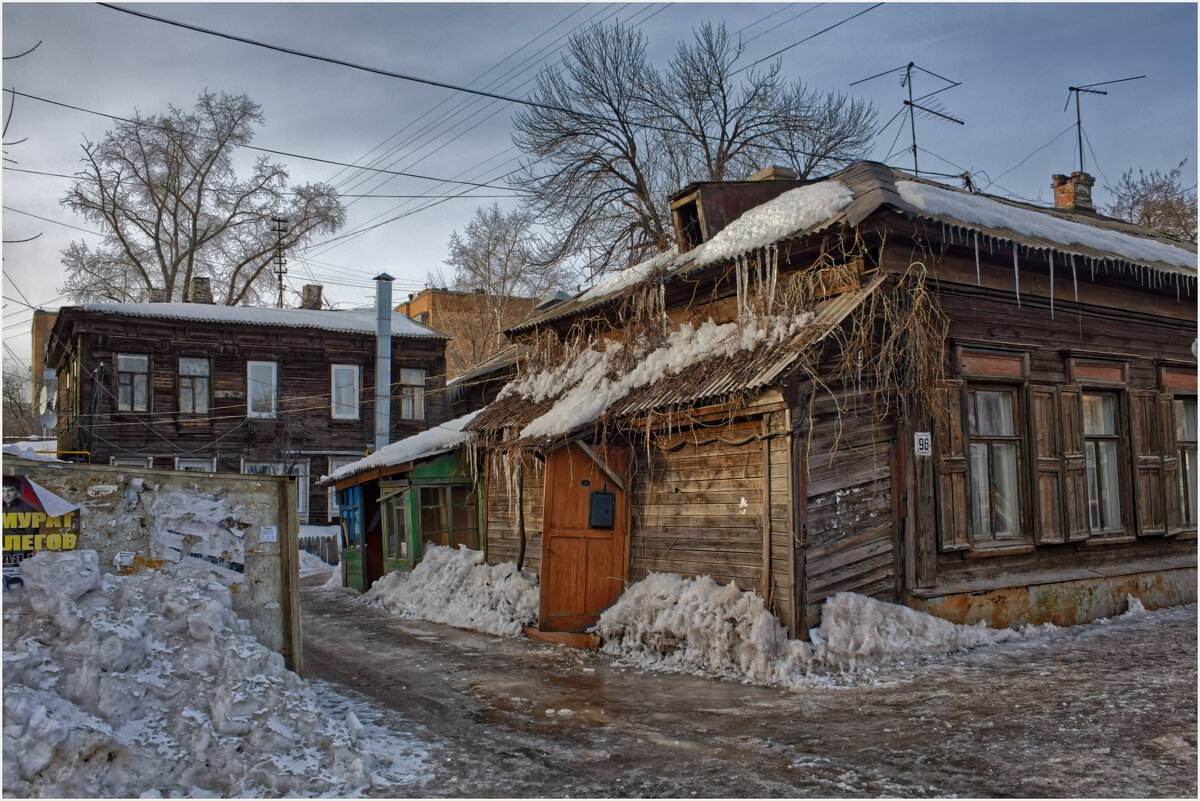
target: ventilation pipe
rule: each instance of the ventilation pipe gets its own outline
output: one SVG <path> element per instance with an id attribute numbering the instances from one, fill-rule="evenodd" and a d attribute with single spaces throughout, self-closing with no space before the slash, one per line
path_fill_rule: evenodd
<path id="1" fill-rule="evenodd" d="M 391 341 L 392 291 L 393 277 L 384 272 L 374 278 L 377 284 L 376 300 L 377 325 L 375 379 L 375 452 L 389 444 L 390 438 Z"/>

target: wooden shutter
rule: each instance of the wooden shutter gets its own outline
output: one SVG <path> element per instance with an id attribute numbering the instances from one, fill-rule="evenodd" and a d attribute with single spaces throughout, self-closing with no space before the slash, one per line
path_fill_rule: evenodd
<path id="1" fill-rule="evenodd" d="M 1181 532 L 1183 528 L 1180 504 L 1178 444 L 1176 438 L 1174 399 L 1170 393 L 1158 395 L 1158 402 L 1160 433 L 1160 452 L 1162 460 L 1162 479 L 1164 522 L 1167 536 L 1173 536 Z"/>
<path id="2" fill-rule="evenodd" d="M 967 485 L 967 472 L 968 462 L 962 424 L 962 382 L 948 382 L 938 386 L 935 391 L 940 409 L 935 415 L 936 465 L 936 493 L 938 509 L 938 527 L 940 551 L 964 550 L 970 548 L 970 537 L 968 528 L 969 512 L 969 501 Z"/>
<path id="3" fill-rule="evenodd" d="M 1039 544 L 1057 544 L 1067 542 L 1063 522 L 1062 487 L 1062 463 L 1058 431 L 1058 398 L 1054 387 L 1029 385 L 1028 390 L 1028 405 L 1030 441 L 1029 452 L 1033 461 L 1035 542 Z"/>
<path id="4" fill-rule="evenodd" d="M 1088 512 L 1088 497 L 1086 483 L 1086 463 L 1083 445 L 1083 430 L 1080 388 L 1076 385 L 1060 386 L 1058 392 L 1061 425 L 1060 430 L 1065 534 L 1068 541 L 1086 540 L 1089 535 Z"/>
<path id="5" fill-rule="evenodd" d="M 1134 390 L 1130 392 L 1132 420 L 1131 437 L 1134 467 L 1134 499 L 1136 515 L 1136 531 L 1139 536 L 1165 536 L 1166 528 L 1164 516 L 1162 439 L 1159 417 L 1159 399 L 1157 393 L 1144 390 Z"/>

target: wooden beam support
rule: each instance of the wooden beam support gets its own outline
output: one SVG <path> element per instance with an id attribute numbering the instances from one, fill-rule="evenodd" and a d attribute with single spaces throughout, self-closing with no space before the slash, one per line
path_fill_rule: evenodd
<path id="1" fill-rule="evenodd" d="M 578 445 L 583 452 L 604 472 L 623 493 L 627 493 L 626 483 L 590 446 L 589 447 L 583 439 L 573 441 L 573 444 Z"/>

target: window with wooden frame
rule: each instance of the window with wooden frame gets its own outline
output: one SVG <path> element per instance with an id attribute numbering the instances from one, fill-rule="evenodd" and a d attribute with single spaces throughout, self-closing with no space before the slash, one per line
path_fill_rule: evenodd
<path id="1" fill-rule="evenodd" d="M 1118 533 L 1123 531 L 1121 479 L 1121 433 L 1118 426 L 1119 397 L 1114 393 L 1084 392 L 1081 396 L 1081 404 L 1088 507 L 1088 525 L 1091 533 Z"/>
<path id="2" fill-rule="evenodd" d="M 118 412 L 149 412 L 149 356 L 137 354 L 117 354 L 116 359 L 117 407 Z"/>
<path id="3" fill-rule="evenodd" d="M 331 416 L 335 419 L 359 419 L 359 395 L 360 385 L 358 365 L 345 365 L 333 364 L 331 368 Z"/>
<path id="4" fill-rule="evenodd" d="M 178 411 L 184 414 L 207 415 L 210 410 L 210 361 L 206 358 L 180 357 L 178 361 Z"/>
<path id="5" fill-rule="evenodd" d="M 474 497 L 471 487 L 464 485 L 424 486 L 419 488 L 419 514 L 421 543 L 456 547 L 462 545 L 473 550 L 479 550 L 478 532 Z"/>
<path id="6" fill-rule="evenodd" d="M 380 500 L 380 505 L 384 536 L 384 554 L 387 559 L 407 562 L 409 558 L 409 548 L 407 518 L 407 491 L 401 490 L 385 494 Z"/>
<path id="7" fill-rule="evenodd" d="M 400 368 L 400 418 L 407 420 L 425 420 L 425 390 L 426 374 L 424 370 L 408 368 Z"/>
<path id="8" fill-rule="evenodd" d="M 1018 394 L 1015 388 L 997 387 L 971 387 L 966 394 L 968 453 L 968 477 L 970 508 L 971 539 L 974 546 L 1019 541 L 1023 538 L 1021 491 L 1021 440 L 1018 425 L 1019 413 Z"/>
<path id="9" fill-rule="evenodd" d="M 247 361 L 247 416 L 258 418 L 275 418 L 277 409 L 277 366 L 276 362 L 254 361 Z"/>
<path id="10" fill-rule="evenodd" d="M 1181 526 L 1185 528 L 1197 529 L 1197 398 L 1175 398 L 1172 402 L 1178 458 L 1179 513 Z"/>

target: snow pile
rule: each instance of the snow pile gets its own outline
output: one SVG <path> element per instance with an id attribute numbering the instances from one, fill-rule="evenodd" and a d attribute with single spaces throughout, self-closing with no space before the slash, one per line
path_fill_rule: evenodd
<path id="1" fill-rule="evenodd" d="M 374 308 L 336 311 L 187 303 L 85 303 L 82 308 L 86 311 L 109 314 L 209 322 L 220 322 L 314 329 L 343 332 L 375 334 L 377 329 L 377 317 Z M 431 329 L 415 322 L 405 315 L 393 312 L 391 316 L 391 332 L 393 336 L 444 337 Z"/>
<path id="2" fill-rule="evenodd" d="M 1197 269 L 1197 252 L 1152 239 L 1140 237 L 1010 205 L 985 196 L 966 194 L 911 181 L 897 181 L 897 189 L 902 199 L 916 208 L 934 216 L 947 216 L 964 223 L 1009 230 L 1022 235 L 1039 237 L 1065 245 L 1077 244 L 1118 255 L 1132 262 L 1143 263 L 1161 262 L 1183 269 L 1176 272 L 1195 276 Z"/>
<path id="3" fill-rule="evenodd" d="M 775 198 L 745 212 L 707 242 L 693 250 L 690 254 L 697 267 L 736 257 L 755 249 L 764 247 L 786 237 L 803 232 L 834 217 L 850 204 L 854 196 L 852 190 L 835 180 L 826 180 L 787 191 Z"/>
<path id="4" fill-rule="evenodd" d="M 299 575 L 302 576 L 312 575 L 325 572 L 334 568 L 334 566 L 327 563 L 318 556 L 303 550 L 299 550 Z"/>
<path id="5" fill-rule="evenodd" d="M 25 589 L 4 597 L 3 788 L 6 795 L 75 797 L 200 796 L 342 796 L 362 793 L 372 785 L 372 773 L 406 773 L 359 739 L 353 719 L 336 720 L 323 713 L 312 689 L 284 667 L 282 658 L 255 641 L 247 624 L 233 613 L 230 587 L 211 578 L 215 573 L 196 560 L 127 576 L 101 575 L 94 550 L 38 554 L 24 561 Z"/>
<path id="6" fill-rule="evenodd" d="M 850 593 L 838 593 L 824 604 L 820 629 L 814 629 L 811 644 L 791 639 L 757 593 L 741 591 L 732 583 L 722 586 L 707 576 L 692 578 L 671 574 L 652 573 L 631 587 L 603 613 L 593 630 L 605 640 L 601 650 L 635 666 L 779 686 L 796 686 L 808 674 L 846 671 L 927 654 L 949 653 L 1024 636 L 1019 631 L 988 629 L 982 622 L 973 626 L 958 625 L 905 607 Z"/>
<path id="7" fill-rule="evenodd" d="M 376 453 L 345 466 L 322 478 L 322 483 L 334 482 L 376 467 L 399 465 L 421 458 L 453 450 L 466 441 L 468 435 L 463 428 L 483 410 L 478 410 L 380 448 Z"/>
<path id="8" fill-rule="evenodd" d="M 490 566 L 483 563 L 483 552 L 461 548 L 456 550 L 443 546 L 427 547 L 420 564 L 412 571 L 394 571 L 376 582 L 361 598 L 361 602 L 398 613 L 403 616 L 504 636 L 520 636 L 524 626 L 536 622 L 540 600 L 539 587 L 521 575 L 512 561 Z"/>
<path id="9" fill-rule="evenodd" d="M 632 368 L 613 378 L 615 360 L 625 346 L 612 340 L 606 343 L 603 351 L 588 348 L 562 365 L 538 374 L 526 376 L 510 385 L 509 391 L 538 402 L 566 387 L 570 387 L 547 412 L 531 421 L 521 432 L 521 437 L 548 437 L 567 432 L 596 419 L 609 407 L 635 389 L 649 385 L 669 374 L 677 374 L 683 369 L 704 359 L 726 356 L 749 351 L 764 343 L 777 343 L 797 333 L 812 317 L 808 312 L 795 315 L 768 317 L 746 323 L 732 322 L 718 325 L 709 319 L 697 328 L 688 323 L 669 333 L 664 345 L 642 356 Z"/>
<path id="10" fill-rule="evenodd" d="M 14 456 L 36 461 L 64 462 L 51 452 L 57 451 L 57 439 L 45 439 L 31 438 L 2 445 L 2 451 L 4 455 Z M 49 451 L 49 453 L 42 453 L 38 451 Z"/>

